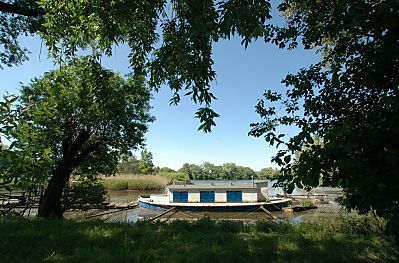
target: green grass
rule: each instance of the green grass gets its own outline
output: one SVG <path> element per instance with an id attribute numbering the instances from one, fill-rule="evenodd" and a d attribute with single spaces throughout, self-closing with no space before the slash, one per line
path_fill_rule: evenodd
<path id="1" fill-rule="evenodd" d="M 225 221 L 215 222 L 206 218 L 192 223 L 185 221 L 176 221 L 169 223 L 140 222 L 135 224 L 119 223 L 104 223 L 99 221 L 45 220 L 39 219 L 29 220 L 10 218 L 0 218 L 0 262 L 79 262 L 184 262 L 338 262 L 397 262 L 398 258 L 397 250 L 390 240 L 382 236 L 367 223 L 356 223 L 355 221 L 335 222 L 322 221 L 318 223 L 308 223 L 297 225 L 285 223 L 259 222 L 253 225 L 248 225 L 241 222 Z M 367 228 L 361 231 L 362 226 Z"/>

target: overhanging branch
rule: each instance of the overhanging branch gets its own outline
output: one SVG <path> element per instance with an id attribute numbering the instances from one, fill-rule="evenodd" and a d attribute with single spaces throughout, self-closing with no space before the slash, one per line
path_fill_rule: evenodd
<path id="1" fill-rule="evenodd" d="M 36 17 L 40 15 L 42 13 L 41 10 L 37 9 L 33 9 L 21 6 L 14 3 L 15 4 L 11 4 L 0 1 L 0 12 L 6 13 L 15 14 L 32 17 Z"/>
<path id="2" fill-rule="evenodd" d="M 74 160 L 74 165 L 77 165 L 81 163 L 84 159 L 88 157 L 88 155 L 96 150 L 104 143 L 105 143 L 105 140 L 101 139 L 99 140 L 94 142 L 85 148 Z"/>

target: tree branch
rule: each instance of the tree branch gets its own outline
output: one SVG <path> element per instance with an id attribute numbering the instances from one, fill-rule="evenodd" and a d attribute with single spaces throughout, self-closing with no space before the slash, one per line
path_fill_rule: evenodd
<path id="1" fill-rule="evenodd" d="M 42 14 L 42 11 L 38 9 L 32 9 L 15 4 L 11 4 L 0 1 L 0 12 L 14 14 L 16 14 L 31 17 L 37 17 Z"/>
<path id="2" fill-rule="evenodd" d="M 72 138 L 65 139 L 62 143 L 62 147 L 63 159 L 72 159 L 78 152 L 80 148 L 90 137 L 90 132 L 85 130 L 81 130 L 76 138 L 72 141 L 70 139 Z"/>
<path id="3" fill-rule="evenodd" d="M 74 160 L 74 165 L 77 165 L 85 159 L 89 154 L 93 152 L 106 141 L 101 139 L 91 144 L 78 155 Z"/>

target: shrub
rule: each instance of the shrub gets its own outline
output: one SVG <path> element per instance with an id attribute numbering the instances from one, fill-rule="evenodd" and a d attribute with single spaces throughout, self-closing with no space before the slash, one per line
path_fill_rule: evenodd
<path id="1" fill-rule="evenodd" d="M 170 181 L 180 181 L 189 182 L 190 180 L 189 176 L 185 173 L 179 172 L 160 172 L 156 175 L 167 178 Z"/>
<path id="2" fill-rule="evenodd" d="M 72 183 L 69 187 L 65 188 L 63 193 L 62 200 L 63 211 L 70 209 L 79 209 L 86 210 L 95 207 L 101 207 L 106 198 L 106 193 L 104 187 L 98 179 L 94 178 L 84 178 Z"/>
<path id="3" fill-rule="evenodd" d="M 263 221 L 257 221 L 255 225 L 255 229 L 260 232 L 270 233 L 275 232 L 286 233 L 292 230 L 293 230 L 293 225 L 289 223 L 285 222 L 264 221 Z"/>
<path id="4" fill-rule="evenodd" d="M 311 199 L 302 199 L 301 202 L 301 206 L 306 207 L 311 207 L 315 206 L 315 205 Z"/>
<path id="5" fill-rule="evenodd" d="M 217 223 L 217 227 L 223 232 L 227 232 L 236 233 L 240 232 L 243 228 L 243 222 L 239 221 L 240 222 L 228 220 L 222 220 Z"/>

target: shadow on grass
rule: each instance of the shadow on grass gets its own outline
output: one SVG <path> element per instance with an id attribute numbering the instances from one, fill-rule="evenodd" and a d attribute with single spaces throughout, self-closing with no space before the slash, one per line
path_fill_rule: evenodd
<path id="1" fill-rule="evenodd" d="M 334 228 L 327 226 L 306 224 L 297 226 L 288 224 L 265 222 L 260 222 L 255 225 L 245 225 L 240 222 L 222 221 L 217 223 L 206 218 L 193 223 L 182 221 L 176 221 L 168 224 L 162 223 L 139 222 L 135 224 L 102 223 L 98 221 L 82 222 L 63 220 L 26 220 L 10 219 L 0 219 L 0 262 L 97 262 L 256 262 L 386 262 L 398 260 L 392 254 L 388 244 L 384 243 L 380 238 L 373 236 L 365 238 L 349 232 L 341 233 Z"/>

